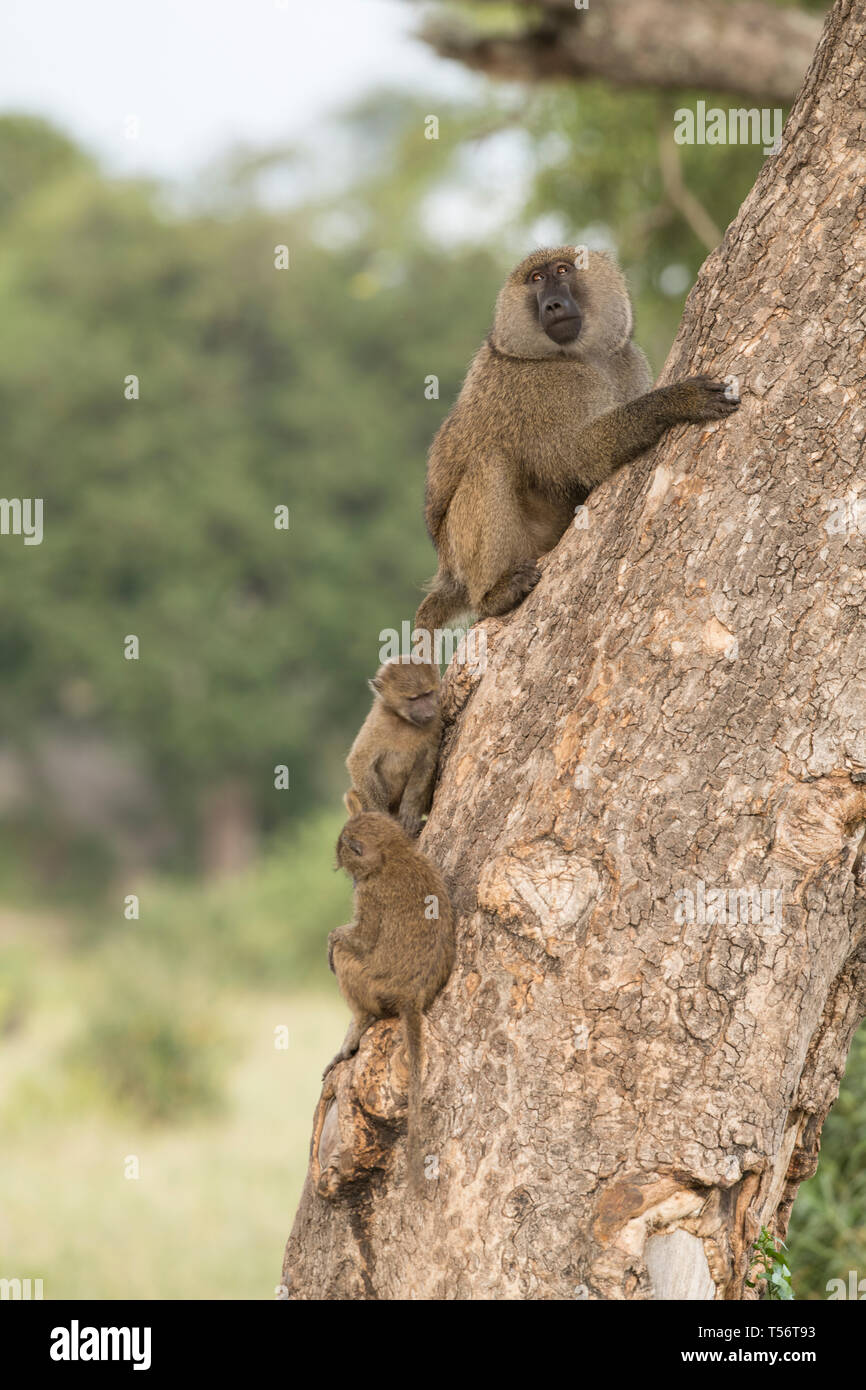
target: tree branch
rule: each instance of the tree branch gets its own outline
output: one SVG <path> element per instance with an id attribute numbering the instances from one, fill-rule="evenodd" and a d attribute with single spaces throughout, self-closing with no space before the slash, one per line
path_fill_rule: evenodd
<path id="1" fill-rule="evenodd" d="M 720 243 L 722 234 L 698 199 L 692 194 L 683 181 L 681 165 L 678 149 L 672 137 L 669 125 L 665 124 L 659 129 L 658 140 L 659 163 L 664 191 L 671 204 L 680 214 L 708 251 L 712 251 Z"/>
<path id="2" fill-rule="evenodd" d="M 533 80 L 601 78 L 623 86 L 676 90 L 699 88 L 767 101 L 789 103 L 798 90 L 821 31 L 821 18 L 795 9 L 782 9 L 749 0 L 734 5 L 718 0 L 595 0 L 587 11 L 577 11 L 565 0 L 540 0 L 545 16 L 542 22 L 517 34 L 484 34 L 442 15 L 429 22 L 420 34 L 441 55 L 500 79 Z"/>

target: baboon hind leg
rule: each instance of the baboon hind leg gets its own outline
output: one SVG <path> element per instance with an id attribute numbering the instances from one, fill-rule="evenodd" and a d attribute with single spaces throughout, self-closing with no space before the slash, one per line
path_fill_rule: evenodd
<path id="1" fill-rule="evenodd" d="M 449 525 L 454 536 L 461 539 L 461 571 L 466 576 L 472 610 L 481 618 L 500 616 L 515 607 L 537 583 L 539 574 L 534 561 L 541 550 L 521 500 L 516 494 L 509 476 L 509 465 L 506 459 L 491 457 L 480 461 L 471 478 L 458 488 L 449 511 Z"/>
<path id="2" fill-rule="evenodd" d="M 376 1021 L 376 1016 L 371 1013 L 358 1012 L 354 1016 L 341 1048 L 325 1068 L 323 1074 L 323 1079 L 340 1062 L 348 1059 L 357 1052 L 362 1035 L 371 1024 Z"/>

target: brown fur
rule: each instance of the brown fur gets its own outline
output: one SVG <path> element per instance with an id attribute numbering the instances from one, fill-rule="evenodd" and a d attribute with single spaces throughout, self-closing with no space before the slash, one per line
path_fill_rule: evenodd
<path id="1" fill-rule="evenodd" d="M 437 666 L 404 658 L 399 661 L 385 663 L 370 684 L 375 697 L 372 707 L 353 744 L 346 762 L 352 785 L 364 810 L 385 812 L 396 816 L 409 835 L 416 836 L 430 807 L 442 729 L 440 706 L 440 678 Z"/>
<path id="2" fill-rule="evenodd" d="M 679 422 L 702 422 L 724 418 L 738 407 L 719 382 L 700 376 L 654 390 L 645 354 L 631 341 L 632 311 L 625 280 L 615 262 L 604 253 L 590 252 L 585 270 L 574 267 L 577 247 L 535 251 L 511 273 L 498 297 L 492 331 L 473 360 L 456 405 L 437 433 L 429 454 L 426 503 L 426 523 L 439 555 L 439 570 L 416 616 L 416 628 L 439 629 L 459 613 L 471 611 L 481 617 L 501 615 L 520 602 L 538 580 L 537 558 L 554 547 L 573 519 L 575 506 L 611 472 L 657 442 L 665 430 Z M 560 345 L 544 329 L 532 273 L 560 273 L 558 262 L 572 266 L 562 279 L 580 310 L 581 324 L 576 340 Z"/>
<path id="3" fill-rule="evenodd" d="M 337 843 L 337 859 L 355 883 L 353 922 L 333 930 L 328 938 L 329 962 L 354 1017 L 342 1047 L 324 1073 L 356 1052 L 363 1032 L 377 1019 L 398 1016 L 403 1020 L 408 1061 L 408 1167 L 413 1186 L 420 1187 L 423 1167 L 420 1145 L 421 1089 L 423 1070 L 422 1016 L 450 977 L 455 955 L 452 910 L 445 885 L 437 869 L 417 850 L 395 820 L 381 813 L 360 811 L 356 793 L 346 794 L 351 813 Z M 431 896 L 438 902 L 438 918 L 426 916 Z"/>

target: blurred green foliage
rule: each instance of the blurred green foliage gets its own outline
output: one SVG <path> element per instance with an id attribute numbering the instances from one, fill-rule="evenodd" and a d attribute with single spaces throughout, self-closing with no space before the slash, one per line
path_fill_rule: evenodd
<path id="1" fill-rule="evenodd" d="M 788 1243 L 788 1259 L 792 1272 L 797 1299 L 826 1299 L 828 1279 L 843 1278 L 847 1288 L 849 1271 L 858 1271 L 858 1279 L 866 1278 L 866 1025 L 862 1025 L 854 1039 L 838 1099 L 824 1126 L 817 1174 L 802 1185 L 792 1211 Z"/>
<path id="2" fill-rule="evenodd" d="M 0 977 L 0 1047 L 4 1038 L 14 1034 L 22 1025 L 30 1009 L 34 995 L 34 979 L 36 964 L 32 947 L 28 948 L 22 942 L 4 947 Z"/>
<path id="3" fill-rule="evenodd" d="M 351 884 L 344 872 L 336 872 L 335 845 L 345 815 L 342 811 L 316 812 L 304 821 L 281 830 L 249 869 L 223 881 L 206 882 L 148 878 L 137 885 L 140 919 L 126 921 L 122 901 L 78 926 L 78 940 L 95 948 L 103 941 L 109 959 L 134 976 L 163 968 L 182 977 L 212 979 L 221 985 L 264 986 L 287 989 L 305 985 L 331 988 L 333 979 L 327 967 L 326 940 L 329 930 L 351 919 Z"/>
<path id="4" fill-rule="evenodd" d="M 216 1111 L 222 1104 L 227 1042 L 212 1013 L 201 1007 L 191 1007 L 188 995 L 162 979 L 158 988 L 148 987 L 137 975 L 120 978 L 109 973 L 105 978 L 106 992 L 89 1012 L 85 1031 L 73 1044 L 66 1059 L 73 1078 L 82 1078 L 82 1091 L 114 1115 L 129 1112 L 149 1123 L 191 1118 Z"/>
<path id="5" fill-rule="evenodd" d="M 24 750 L 48 725 L 74 737 L 97 730 L 142 749 L 174 823 L 193 828 L 207 787 L 240 775 L 251 785 L 261 825 L 305 811 L 341 786 L 339 768 L 367 695 L 364 678 L 378 665 L 379 630 L 412 615 L 431 561 L 421 519 L 425 446 L 442 409 L 424 400 L 424 372 L 436 369 L 456 383 L 475 330 L 437 342 L 436 325 L 466 298 L 472 270 L 460 261 L 450 270 L 411 250 L 387 291 L 380 291 L 369 253 L 327 251 L 310 240 L 302 215 L 275 217 L 254 210 L 234 219 L 170 216 L 152 189 L 109 182 L 71 147 L 63 160 L 55 132 L 43 133 L 55 157 L 34 159 L 31 183 L 10 179 L 1 226 L 0 408 L 5 422 L 5 495 L 44 497 L 45 541 L 0 547 L 0 662 L 4 671 L 0 721 Z M 16 117 L 0 124 L 0 164 L 21 165 L 19 142 L 39 146 L 31 124 Z M 141 639 L 140 661 L 123 660 L 123 639 L 131 632 Z M 273 790 L 273 766 L 290 767 L 291 793 Z M 290 244 L 292 270 L 274 269 L 275 246 Z M 275 530 L 274 507 L 290 507 L 291 529 Z M 141 399 L 124 399 L 124 379 L 139 376 Z M 432 315 L 422 308 L 435 271 L 437 287 Z"/>
<path id="6" fill-rule="evenodd" d="M 207 995 L 252 987 L 295 991 L 300 987 L 335 988 L 327 967 L 326 938 L 330 929 L 351 918 L 351 885 L 344 874 L 335 872 L 334 846 L 344 815 L 334 812 L 316 815 L 282 833 L 253 867 L 223 883 L 144 881 L 138 890 L 140 918 L 127 920 L 120 911 L 93 922 L 79 945 L 89 944 L 98 963 L 99 989 L 66 1056 L 70 1083 L 78 1092 L 80 1101 L 133 1112 L 146 1122 L 185 1119 L 217 1110 L 222 1104 L 227 1062 L 234 1054 L 231 1036 Z"/>

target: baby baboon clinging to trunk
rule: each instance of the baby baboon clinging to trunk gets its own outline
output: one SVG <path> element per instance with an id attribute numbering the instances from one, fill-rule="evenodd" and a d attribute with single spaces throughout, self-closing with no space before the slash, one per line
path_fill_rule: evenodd
<path id="1" fill-rule="evenodd" d="M 329 960 L 354 1019 L 343 1045 L 325 1071 L 353 1055 L 365 1030 L 379 1018 L 399 1016 L 403 1020 L 408 1061 L 408 1165 L 413 1185 L 418 1188 L 423 1173 L 420 1148 L 421 1090 L 423 1071 L 422 1016 L 449 978 L 455 955 L 452 910 L 445 885 L 437 869 L 415 847 L 396 821 L 383 813 L 362 811 L 355 791 L 345 796 L 350 814 L 337 843 L 337 860 L 354 881 L 354 921 L 331 932 L 328 939 Z"/>
<path id="2" fill-rule="evenodd" d="M 406 657 L 382 664 L 370 685 L 375 697 L 372 707 L 352 746 L 346 762 L 352 785 L 364 810 L 385 812 L 396 816 L 409 836 L 417 836 L 431 801 L 442 728 L 439 703 L 440 687 L 439 671 L 436 666 Z"/>

